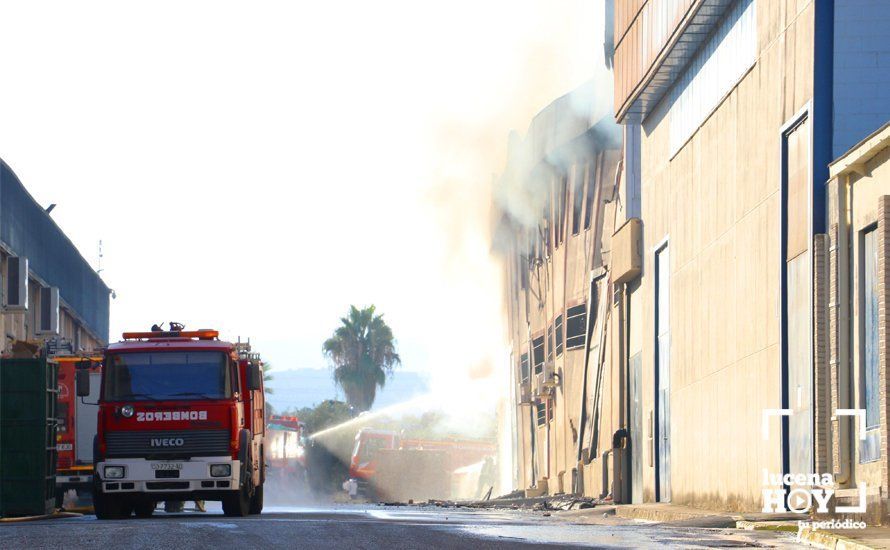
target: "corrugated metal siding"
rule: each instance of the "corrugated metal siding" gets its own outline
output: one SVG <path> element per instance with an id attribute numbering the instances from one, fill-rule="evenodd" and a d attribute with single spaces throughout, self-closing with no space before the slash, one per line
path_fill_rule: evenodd
<path id="1" fill-rule="evenodd" d="M 874 0 L 847 0 L 834 3 L 834 33 L 833 48 L 834 52 L 833 79 L 833 158 L 837 158 L 890 119 L 890 42 L 887 38 L 887 32 L 890 27 L 890 2 Z"/>
<path id="2" fill-rule="evenodd" d="M 690 9 L 699 0 L 671 0 L 647 1 L 638 9 L 639 0 L 626 3 L 619 0 L 615 8 L 615 28 L 616 38 L 620 36 L 621 40 L 616 40 L 615 62 L 615 109 L 617 113 L 627 101 L 648 72 L 674 32 Z"/>
<path id="3" fill-rule="evenodd" d="M 740 0 L 735 4 L 716 30 L 696 55 L 671 92 L 670 151 L 671 157 L 677 152 L 745 73 L 755 62 L 757 49 L 756 4 L 754 0 Z"/>
<path id="4" fill-rule="evenodd" d="M 616 45 L 621 41 L 641 9 L 647 2 L 647 0 L 619 0 L 615 3 L 614 12 L 614 36 Z"/>
<path id="5" fill-rule="evenodd" d="M 43 209 L 31 197 L 7 164 L 0 162 L 0 239 L 14 254 L 29 258 L 29 268 L 49 285 L 59 287 L 61 297 L 85 322 L 88 328 L 103 341 L 108 341 L 109 321 L 109 289 L 82 256 L 73 244 Z"/>

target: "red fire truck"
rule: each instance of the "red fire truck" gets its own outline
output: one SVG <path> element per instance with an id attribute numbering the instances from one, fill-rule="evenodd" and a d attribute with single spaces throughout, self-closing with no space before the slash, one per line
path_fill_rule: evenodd
<path id="1" fill-rule="evenodd" d="M 304 439 L 304 423 L 294 416 L 271 415 L 266 428 L 266 442 L 265 446 L 267 467 L 269 468 L 268 476 L 280 483 L 291 484 L 305 482 L 306 461 Z"/>
<path id="2" fill-rule="evenodd" d="M 382 466 L 393 466 L 384 462 L 393 459 L 395 455 L 390 451 L 422 451 L 437 452 L 444 456 L 443 471 L 450 476 L 455 470 L 494 457 L 496 453 L 496 445 L 490 442 L 474 440 L 405 438 L 393 431 L 374 429 L 365 427 L 359 430 L 355 438 L 355 444 L 351 458 L 349 471 L 350 479 L 357 483 L 358 493 L 367 496 L 374 496 L 378 491 L 377 483 Z M 403 478 L 402 483 L 409 483 Z"/>
<path id="3" fill-rule="evenodd" d="M 109 345 L 104 357 L 94 455 L 95 473 L 93 482 L 94 504 L 97 518 L 104 519 L 151 516 L 158 501 L 221 500 L 226 516 L 243 516 L 261 513 L 263 505 L 263 484 L 265 475 L 263 451 L 265 421 L 262 365 L 258 354 L 250 353 L 250 345 L 220 341 L 216 330 L 184 331 L 177 325 L 173 330 L 124 333 L 122 342 Z M 89 395 L 89 378 L 84 371 L 77 371 L 77 396 Z"/>
<path id="4" fill-rule="evenodd" d="M 73 489 L 79 498 L 91 492 L 93 467 L 93 442 L 96 432 L 97 404 L 102 357 L 91 354 L 73 355 L 54 355 L 51 360 L 58 364 L 57 446 L 56 502 L 58 506 L 62 506 L 65 493 Z M 75 394 L 75 370 L 85 370 L 93 381 L 91 396 L 83 399 L 77 398 Z"/>

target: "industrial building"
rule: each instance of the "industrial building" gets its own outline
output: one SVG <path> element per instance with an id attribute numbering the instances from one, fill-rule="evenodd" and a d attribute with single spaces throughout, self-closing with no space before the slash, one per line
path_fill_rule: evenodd
<path id="1" fill-rule="evenodd" d="M 827 379 L 828 350 L 820 336 L 828 331 L 819 304 L 822 235 L 827 231 L 825 188 L 832 159 L 890 119 L 887 86 L 890 76 L 885 30 L 890 18 L 890 5 L 878 2 L 695 0 L 668 3 L 640 0 L 615 4 L 615 117 L 625 128 L 624 153 L 627 188 L 635 191 L 627 209 L 641 218 L 643 260 L 638 311 L 633 303 L 630 316 L 642 322 L 642 417 L 652 419 L 638 436 L 655 458 L 643 468 L 642 499 L 727 509 L 754 510 L 762 508 L 763 474 L 832 472 Z M 764 434 L 764 417 L 779 408 L 791 413 L 773 418 Z"/>
<path id="2" fill-rule="evenodd" d="M 103 347 L 108 341 L 110 290 L 51 217 L 49 213 L 34 200 L 8 165 L 0 160 L 0 262 L 2 266 L 2 313 L 0 323 L 4 337 L 0 352 L 9 355 L 17 342 L 29 342 L 36 347 L 48 341 L 56 347 L 69 351 L 87 351 Z"/>
<path id="3" fill-rule="evenodd" d="M 575 160 L 561 165 L 548 160 L 560 144 L 576 144 L 586 128 L 556 132 L 560 100 L 539 115 L 522 144 L 533 149 L 522 172 L 512 155 L 502 179 L 543 178 L 555 191 L 541 215 L 520 217 L 527 239 L 517 239 L 508 278 L 509 317 L 516 375 L 517 449 L 522 461 L 516 484 L 532 493 L 578 492 L 591 496 L 610 496 L 617 502 L 666 502 L 720 510 L 757 511 L 763 507 L 764 473 L 830 473 L 839 484 L 838 503 L 853 497 L 859 482 L 866 482 L 871 500 L 884 502 L 890 488 L 884 310 L 886 305 L 884 247 L 885 124 L 890 117 L 890 3 L 868 1 L 766 0 L 630 0 L 614 3 L 614 118 L 623 132 L 619 155 L 598 141 L 571 148 L 573 159 L 592 158 L 606 149 L 615 178 L 591 178 L 612 201 L 595 198 L 593 211 L 605 213 L 594 239 L 572 231 L 573 208 L 562 218 L 562 189 L 576 189 Z M 568 351 L 567 321 L 582 303 L 587 316 L 584 346 Z M 864 439 L 853 418 L 835 413 L 848 407 L 867 411 Z"/>

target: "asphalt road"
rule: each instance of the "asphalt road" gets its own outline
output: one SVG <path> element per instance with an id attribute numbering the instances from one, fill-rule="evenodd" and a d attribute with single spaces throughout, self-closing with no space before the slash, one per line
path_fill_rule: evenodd
<path id="1" fill-rule="evenodd" d="M 158 549 L 169 548 L 334 548 L 342 550 L 364 549 L 465 548 L 470 549 L 540 547 L 658 548 L 668 547 L 699 548 L 752 546 L 751 539 L 724 529 L 683 528 L 640 524 L 618 525 L 580 525 L 545 516 L 540 512 L 365 506 L 333 506 L 318 508 L 269 507 L 261 516 L 235 519 L 224 517 L 216 503 L 208 503 L 208 513 L 188 512 L 170 515 L 158 510 L 151 519 L 100 521 L 91 516 L 0 525 L 0 548 L 88 548 L 95 550 L 118 548 Z M 762 534 L 753 546 L 790 547 L 794 539 Z"/>

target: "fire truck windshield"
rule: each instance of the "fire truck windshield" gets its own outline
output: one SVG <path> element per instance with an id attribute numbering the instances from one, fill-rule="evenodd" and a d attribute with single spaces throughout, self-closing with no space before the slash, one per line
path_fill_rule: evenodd
<path id="1" fill-rule="evenodd" d="M 232 396 L 232 378 L 227 357 L 223 352 L 201 351 L 184 352 L 168 351 L 164 352 L 130 352 L 111 355 L 106 363 L 104 400 L 111 401 L 222 399 Z"/>

